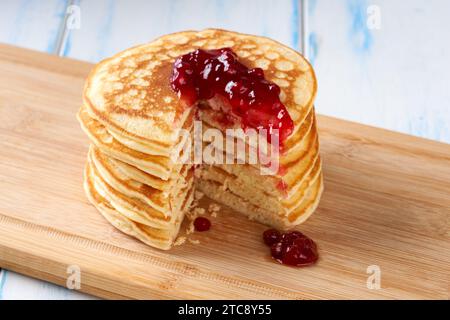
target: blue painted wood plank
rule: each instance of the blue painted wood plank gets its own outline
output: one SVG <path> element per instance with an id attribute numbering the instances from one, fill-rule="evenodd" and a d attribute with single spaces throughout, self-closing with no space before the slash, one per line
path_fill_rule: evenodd
<path id="1" fill-rule="evenodd" d="M 248 33 L 268 36 L 294 47 L 298 46 L 298 1 L 294 0 L 176 0 L 166 1 L 152 0 L 148 1 L 138 0 L 131 1 L 117 0 L 100 0 L 96 1 L 81 1 L 81 29 L 72 31 L 65 54 L 70 57 L 95 62 L 133 45 L 147 42 L 161 35 L 182 30 L 202 29 L 210 27 L 223 28 Z"/>
<path id="2" fill-rule="evenodd" d="M 3 269 L 0 269 L 0 300 L 4 299 L 3 298 L 4 285 L 5 285 L 7 271 Z"/>
<path id="3" fill-rule="evenodd" d="M 19 1 L 2 1 L 0 5 L 0 42 L 6 43 L 29 48 L 47 52 L 53 52 L 56 41 L 57 35 L 65 13 L 66 0 L 49 0 L 45 1 L 35 0 L 21 0 Z"/>
<path id="4" fill-rule="evenodd" d="M 45 1 L 37 0 L 23 0 L 21 1 L 1 1 L 0 6 L 0 42 L 29 48 L 46 52 L 53 53 L 55 49 L 57 35 L 64 18 L 66 5 L 67 0 L 49 0 Z M 0 299 L 74 299 L 89 298 L 89 296 L 85 295 L 42 281 L 22 276 L 13 272 L 2 269 L 0 272 Z"/>
<path id="5" fill-rule="evenodd" d="M 450 44 L 448 40 L 450 2 L 437 0 L 430 1 L 412 0 L 407 2 L 400 0 L 342 0 L 338 1 L 322 0 L 310 0 L 310 11 L 309 56 L 315 67 L 319 83 L 319 92 L 316 105 L 318 112 L 441 141 L 450 142 L 450 62 L 448 58 L 450 51 Z M 373 28 L 373 19 L 379 13 L 380 28 Z"/>
<path id="6" fill-rule="evenodd" d="M 297 0 L 216 0 L 148 1 L 138 0 L 132 1 L 108 0 L 86 1 L 79 1 L 81 16 L 81 28 L 70 32 L 63 51 L 63 55 L 95 62 L 133 45 L 146 42 L 163 34 L 183 30 L 213 27 L 228 29 L 271 37 L 294 47 L 298 46 L 299 9 Z M 28 0 L 20 2 L 10 2 L 3 12 L 8 12 L 8 18 L 0 21 L 0 41 L 49 52 L 54 52 L 58 29 L 64 17 L 67 1 L 53 1 L 41 2 Z M 90 297 L 44 282 L 22 276 L 12 272 L 3 271 L 1 299 L 55 299 L 90 298 Z"/>
<path id="7" fill-rule="evenodd" d="M 74 300 L 95 299 L 94 297 L 75 291 L 64 288 L 47 282 L 34 279 L 9 271 L 4 271 L 3 282 L 0 276 L 0 299 L 7 300 L 24 300 L 35 299 L 58 300 Z"/>

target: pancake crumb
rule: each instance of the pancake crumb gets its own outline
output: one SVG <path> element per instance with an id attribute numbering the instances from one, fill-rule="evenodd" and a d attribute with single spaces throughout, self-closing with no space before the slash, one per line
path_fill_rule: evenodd
<path id="1" fill-rule="evenodd" d="M 181 236 L 177 238 L 174 243 L 174 246 L 179 246 L 185 243 L 186 242 L 186 238 L 185 236 Z"/>
<path id="2" fill-rule="evenodd" d="M 198 206 L 199 204 L 197 200 L 193 200 L 191 204 L 190 209 L 192 209 Z"/>
<path id="3" fill-rule="evenodd" d="M 200 244 L 200 241 L 196 239 L 190 239 L 189 237 L 188 241 L 192 244 L 196 245 Z"/>
<path id="4" fill-rule="evenodd" d="M 213 203 L 209 205 L 208 210 L 208 211 L 212 217 L 217 217 L 217 215 L 221 208 L 221 206 L 215 203 Z"/>
<path id="5" fill-rule="evenodd" d="M 200 215 L 204 215 L 206 211 L 205 209 L 200 207 L 195 207 L 197 208 L 194 208 L 193 212 L 195 216 L 196 217 Z"/>
<path id="6" fill-rule="evenodd" d="M 200 203 L 196 200 L 193 200 L 189 208 L 185 213 L 186 217 L 190 220 L 194 220 L 196 217 L 196 213 L 195 211 L 199 204 Z M 195 195 L 194 193 L 194 197 L 195 199 Z"/>
<path id="7" fill-rule="evenodd" d="M 187 219 L 191 221 L 195 219 L 194 213 L 191 211 L 187 211 L 185 215 Z"/>
<path id="8" fill-rule="evenodd" d="M 208 211 L 211 212 L 215 212 L 220 211 L 221 207 L 221 206 L 215 203 L 211 203 L 209 206 Z"/>
<path id="9" fill-rule="evenodd" d="M 188 235 L 194 233 L 195 229 L 195 227 L 193 221 L 191 221 L 186 229 L 186 235 Z"/>

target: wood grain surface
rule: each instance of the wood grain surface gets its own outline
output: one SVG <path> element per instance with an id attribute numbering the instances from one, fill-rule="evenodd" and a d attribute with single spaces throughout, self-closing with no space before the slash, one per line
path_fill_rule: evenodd
<path id="1" fill-rule="evenodd" d="M 317 266 L 301 269 L 280 266 L 271 261 L 260 237 L 264 228 L 224 208 L 208 233 L 197 235 L 201 245 L 185 244 L 167 253 L 144 246 L 112 228 L 87 201 L 82 190 L 82 171 L 88 144 L 74 117 L 81 102 L 80 91 L 91 64 L 56 57 L 32 51 L 0 45 L 0 234 L 0 266 L 21 273 L 65 286 L 68 266 L 77 264 L 81 269 L 81 291 L 106 298 L 299 298 L 449 298 L 450 268 L 450 146 L 444 144 L 322 116 L 319 121 L 326 190 L 318 211 L 299 229 L 316 240 L 320 248 L 321 258 Z M 367 288 L 367 268 L 374 265 L 381 269 L 381 289 Z"/>

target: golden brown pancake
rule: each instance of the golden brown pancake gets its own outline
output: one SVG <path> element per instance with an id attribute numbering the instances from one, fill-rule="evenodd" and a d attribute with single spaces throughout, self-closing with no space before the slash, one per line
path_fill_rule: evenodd
<path id="1" fill-rule="evenodd" d="M 118 228 L 155 247 L 169 248 L 175 237 L 185 210 L 190 206 L 193 187 L 197 188 L 214 200 L 229 206 L 253 219 L 272 226 L 286 229 L 303 222 L 313 213 L 319 202 L 323 189 L 322 165 L 319 153 L 319 141 L 313 104 L 317 88 L 316 78 L 312 67 L 301 54 L 271 39 L 222 30 L 209 29 L 201 31 L 187 31 L 163 36 L 150 43 L 131 48 L 101 62 L 93 69 L 86 82 L 83 97 L 83 105 L 78 114 L 81 125 L 93 144 L 90 151 L 85 182 L 88 197 L 109 221 Z M 190 106 L 180 100 L 169 84 L 175 60 L 180 56 L 198 49 L 217 49 L 228 46 L 237 54 L 239 61 L 249 68 L 262 68 L 266 79 L 280 86 L 280 99 L 285 106 L 294 124 L 294 132 L 284 141 L 279 160 L 279 169 L 270 175 L 261 175 L 266 169 L 260 164 L 203 164 L 196 169 L 196 174 L 192 176 L 191 164 L 181 163 L 182 151 L 179 147 L 189 142 L 183 134 L 186 130 L 192 139 L 193 118 L 202 121 L 204 128 L 215 128 L 224 132 L 228 126 L 240 128 L 239 118 L 230 125 L 219 121 L 230 110 L 219 96 Z M 251 141 L 244 140 L 247 149 L 256 148 Z M 226 153 L 224 146 L 219 144 L 218 151 Z"/>
<path id="2" fill-rule="evenodd" d="M 115 227 L 122 232 L 135 238 L 150 246 L 163 250 L 167 250 L 171 248 L 178 234 L 181 222 L 179 221 L 171 228 L 168 229 L 152 227 L 135 221 L 129 218 L 118 211 L 105 196 L 102 189 L 94 181 L 94 175 L 88 162 L 85 171 L 84 189 L 89 200 L 108 221 Z M 193 189 L 186 194 L 186 199 L 181 210 L 186 211 L 191 203 L 193 195 Z"/>

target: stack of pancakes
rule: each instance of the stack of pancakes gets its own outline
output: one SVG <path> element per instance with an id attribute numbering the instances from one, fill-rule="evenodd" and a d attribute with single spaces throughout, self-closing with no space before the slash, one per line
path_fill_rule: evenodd
<path id="1" fill-rule="evenodd" d="M 209 197 L 263 223 L 285 229 L 303 222 L 317 207 L 323 187 L 316 121 L 313 104 L 316 92 L 316 79 L 311 66 L 300 54 L 270 39 L 220 30 L 209 29 L 199 32 L 183 32 L 164 36 L 151 43 L 129 49 L 98 64 L 91 73 L 86 83 L 83 99 L 84 103 L 78 114 L 79 121 L 92 142 L 89 152 L 85 175 L 85 188 L 89 199 L 105 217 L 118 229 L 152 246 L 163 249 L 170 248 L 178 233 L 182 220 L 192 201 L 194 188 L 201 190 Z M 279 170 L 271 175 L 262 175 L 260 164 L 224 164 L 200 165 L 195 168 L 191 163 L 179 161 L 183 156 L 183 144 L 188 142 L 182 132 L 191 132 L 195 118 L 203 122 L 204 128 L 216 128 L 224 132 L 226 128 L 220 120 L 228 109 L 218 102 L 217 97 L 194 106 L 186 106 L 171 88 L 169 81 L 175 59 L 198 48 L 215 49 L 230 46 L 243 64 L 250 68 L 260 67 L 264 70 L 265 78 L 277 84 L 281 89 L 280 99 L 286 107 L 295 125 L 294 131 L 284 143 L 279 159 Z M 232 126 L 239 127 L 239 118 Z"/>

